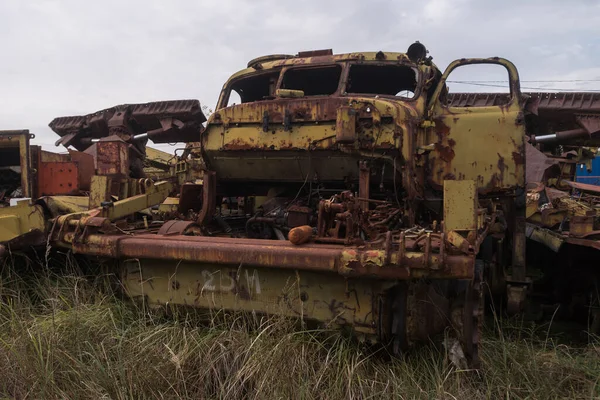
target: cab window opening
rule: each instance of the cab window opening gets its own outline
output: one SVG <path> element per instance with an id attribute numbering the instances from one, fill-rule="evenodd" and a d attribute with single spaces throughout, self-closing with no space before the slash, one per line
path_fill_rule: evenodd
<path id="1" fill-rule="evenodd" d="M 483 107 L 491 105 L 498 106 L 506 105 L 510 103 L 512 96 L 509 71 L 505 66 L 494 63 L 474 63 L 472 64 L 459 65 L 449 73 L 444 86 L 440 95 L 441 104 L 450 105 L 453 107 Z M 478 101 L 477 93 L 488 93 L 488 98 L 493 99 L 493 103 L 486 101 Z M 470 96 L 467 94 L 474 94 Z"/>
<path id="2" fill-rule="evenodd" d="M 231 84 L 228 96 L 227 106 L 264 100 L 273 98 L 280 71 L 274 71 L 272 72 L 245 77 L 237 80 Z"/>
<path id="3" fill-rule="evenodd" d="M 282 89 L 287 89 L 303 91 L 305 96 L 332 95 L 337 91 L 339 84 L 342 69 L 340 65 L 332 65 L 332 66 L 308 68 L 292 68 L 285 72 L 283 78 L 281 86 Z"/>
<path id="4" fill-rule="evenodd" d="M 409 99 L 414 97 L 417 90 L 417 74 L 414 68 L 408 66 L 394 65 L 351 65 L 349 73 L 346 92 L 356 94 L 367 94 L 386 95 L 400 97 Z"/>

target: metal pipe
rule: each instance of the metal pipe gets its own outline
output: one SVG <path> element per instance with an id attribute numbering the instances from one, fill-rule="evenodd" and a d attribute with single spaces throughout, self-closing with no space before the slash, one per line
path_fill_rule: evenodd
<path id="1" fill-rule="evenodd" d="M 472 279 L 475 257 L 467 255 L 448 255 L 443 258 L 436 254 L 426 255 L 420 252 L 406 252 L 401 257 L 395 252 L 390 255 L 388 264 L 385 250 L 369 250 L 350 246 L 307 244 L 297 246 L 281 240 L 240 239 L 196 236 L 161 236 L 146 234 L 132 236 L 120 235 L 100 235 L 94 234 L 87 236 L 84 242 L 73 241 L 73 233 L 67 233 L 64 240 L 71 243 L 74 253 L 108 257 L 115 259 L 127 259 L 131 258 L 192 261 L 197 263 L 238 265 L 283 269 L 292 269 L 336 273 L 345 276 L 387 279 L 409 279 L 413 277 L 428 277 L 434 279 Z"/>
<path id="2" fill-rule="evenodd" d="M 147 132 L 145 133 L 134 135 L 132 139 L 135 140 L 144 139 L 148 138 L 148 134 Z"/>
<path id="3" fill-rule="evenodd" d="M 83 143 L 97 143 L 101 141 L 101 139 L 99 138 L 85 138 L 80 141 Z M 148 138 L 148 133 L 141 133 L 143 134 L 139 134 L 132 136 L 132 140 L 138 140 Z"/>
<path id="4" fill-rule="evenodd" d="M 574 130 L 561 131 L 551 134 L 535 136 L 535 143 L 563 143 L 568 141 L 573 140 L 589 137 L 590 136 L 587 130 L 583 128 L 573 129 Z"/>
<path id="5" fill-rule="evenodd" d="M 557 134 L 546 134 L 548 135 L 543 135 L 535 136 L 535 142 L 538 143 L 546 143 L 555 141 L 557 137 Z"/>

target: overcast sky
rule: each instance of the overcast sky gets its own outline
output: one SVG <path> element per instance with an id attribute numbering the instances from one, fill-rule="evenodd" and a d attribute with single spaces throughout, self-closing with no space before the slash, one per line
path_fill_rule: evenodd
<path id="1" fill-rule="evenodd" d="M 516 0 L 490 1 L 478 0 L 378 1 L 328 0 L 166 1 L 0 0 L 0 129 L 30 129 L 37 136 L 35 142 L 48 149 L 63 150 L 52 145 L 58 137 L 46 126 L 56 116 L 85 114 L 117 104 L 171 99 L 194 98 L 213 108 L 222 85 L 229 75 L 244 67 L 249 59 L 265 54 L 280 53 L 294 54 L 301 50 L 331 48 L 336 53 L 359 51 L 404 51 L 415 39 L 426 45 L 435 63 L 442 69 L 455 58 L 500 56 L 510 59 L 519 69 L 522 80 L 597 80 L 593 82 L 522 82 L 526 87 L 600 89 L 600 0 Z M 495 80 L 497 76 L 478 76 L 477 79 Z M 461 87 L 465 90 L 482 87 Z"/>

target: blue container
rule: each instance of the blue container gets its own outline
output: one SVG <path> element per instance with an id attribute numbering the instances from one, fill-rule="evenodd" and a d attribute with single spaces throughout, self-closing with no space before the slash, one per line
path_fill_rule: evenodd
<path id="1" fill-rule="evenodd" d="M 577 164 L 576 176 L 575 177 L 577 182 L 586 183 L 584 184 L 600 185 L 600 156 L 596 156 L 592 161 L 592 168 L 589 172 L 584 164 Z"/>

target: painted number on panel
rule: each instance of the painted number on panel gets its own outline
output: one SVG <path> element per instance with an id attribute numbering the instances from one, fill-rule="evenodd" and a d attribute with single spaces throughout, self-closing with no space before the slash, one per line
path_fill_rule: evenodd
<path id="1" fill-rule="evenodd" d="M 216 291 L 227 292 L 232 291 L 235 287 L 235 280 L 228 274 L 217 271 L 212 273 L 208 270 L 203 270 L 201 273 L 204 283 L 201 290 L 204 291 Z M 245 283 L 249 293 L 261 294 L 261 289 L 259 276 L 256 270 L 249 272 L 249 270 L 244 270 Z"/>

